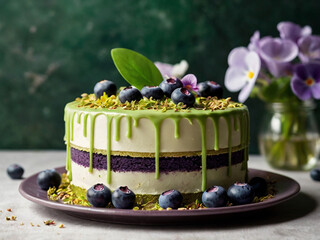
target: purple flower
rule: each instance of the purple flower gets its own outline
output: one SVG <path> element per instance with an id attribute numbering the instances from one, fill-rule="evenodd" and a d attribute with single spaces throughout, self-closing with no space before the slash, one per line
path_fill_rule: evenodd
<path id="1" fill-rule="evenodd" d="M 197 83 L 197 79 L 195 75 L 191 74 L 187 74 L 189 75 L 185 75 L 181 80 L 181 81 L 183 84 L 183 86 L 189 90 L 194 91 L 198 91 Z"/>
<path id="2" fill-rule="evenodd" d="M 257 53 L 253 51 L 249 51 L 249 50 L 243 47 L 239 47 L 232 50 L 228 57 L 228 61 L 229 67 L 226 72 L 225 79 L 225 86 L 229 91 L 234 92 L 241 90 L 238 98 L 240 102 L 244 102 L 249 96 L 253 88 L 259 73 L 261 65 L 260 59 Z"/>
<path id="3" fill-rule="evenodd" d="M 260 32 L 256 30 L 250 39 L 250 44 L 249 42 L 248 49 L 251 51 L 255 51 L 260 57 L 261 63 L 261 67 L 266 68 L 266 64 L 262 58 L 260 54 L 260 45 L 263 45 L 264 42 L 269 40 L 273 38 L 269 36 L 264 37 L 260 39 Z"/>
<path id="4" fill-rule="evenodd" d="M 291 80 L 291 86 L 292 90 L 297 97 L 302 100 L 307 100 L 311 98 L 320 99 L 320 64 L 316 63 L 306 63 L 304 64 L 299 64 L 295 66 L 294 70 L 294 74 Z"/>
<path id="5" fill-rule="evenodd" d="M 259 50 L 260 33 L 259 31 L 255 31 L 251 38 L 250 37 L 250 42 L 248 46 L 248 48 L 250 51 L 254 51 L 258 52 Z"/>
<path id="6" fill-rule="evenodd" d="M 168 77 L 172 75 L 172 73 L 173 65 L 165 63 L 160 62 L 156 62 L 154 63 L 159 70 L 160 72 L 163 77 L 164 78 L 168 76 Z"/>
<path id="7" fill-rule="evenodd" d="M 290 62 L 298 55 L 298 47 L 293 41 L 284 39 L 276 38 L 269 38 L 269 37 L 263 40 L 265 41 L 260 41 L 259 45 L 260 49 L 259 54 L 264 61 L 269 71 L 272 75 L 276 77 L 280 77 L 284 75 L 288 75 L 291 71 L 291 66 Z"/>
<path id="8" fill-rule="evenodd" d="M 298 42 L 298 45 L 300 50 L 299 55 L 299 57 L 302 62 L 319 61 L 320 59 L 320 37 L 318 36 L 305 36 L 307 37 L 300 38 Z"/>
<path id="9" fill-rule="evenodd" d="M 170 77 L 172 76 L 177 77 L 179 78 L 183 76 L 187 70 L 189 66 L 187 62 L 188 61 L 182 60 L 181 62 L 174 65 L 169 64 L 160 62 L 156 62 L 154 63 L 159 70 L 163 77 L 164 78 Z"/>
<path id="10" fill-rule="evenodd" d="M 280 33 L 280 37 L 283 39 L 286 39 L 291 40 L 295 42 L 298 42 L 299 38 L 306 36 L 311 35 L 312 31 L 311 27 L 309 26 L 302 27 L 298 25 L 291 22 L 281 22 L 277 25 L 277 29 L 278 29 Z"/>

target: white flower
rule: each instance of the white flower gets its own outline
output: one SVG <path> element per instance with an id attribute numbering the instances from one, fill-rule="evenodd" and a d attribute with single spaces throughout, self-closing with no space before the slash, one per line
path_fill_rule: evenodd
<path id="1" fill-rule="evenodd" d="M 256 80 L 260 71 L 261 63 L 260 59 L 257 53 L 253 51 L 249 51 L 248 49 L 243 47 L 239 47 L 232 50 L 228 57 L 228 61 L 229 67 L 226 72 L 225 79 L 225 86 L 229 91 L 234 92 L 241 90 L 239 96 L 238 95 L 239 102 L 244 102 L 249 96 L 254 86 Z"/>

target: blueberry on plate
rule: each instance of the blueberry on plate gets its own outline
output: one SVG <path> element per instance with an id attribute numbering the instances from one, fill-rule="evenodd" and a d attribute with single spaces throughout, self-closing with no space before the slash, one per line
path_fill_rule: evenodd
<path id="1" fill-rule="evenodd" d="M 267 194 L 267 184 L 266 180 L 260 177 L 254 177 L 249 181 L 249 185 L 253 188 L 255 195 L 259 197 L 264 196 Z"/>
<path id="2" fill-rule="evenodd" d="M 240 205 L 247 204 L 252 202 L 254 198 L 254 192 L 253 187 L 246 183 L 234 183 L 234 184 L 230 186 L 227 192 L 227 195 L 230 201 L 231 202 L 235 205 Z"/>
<path id="3" fill-rule="evenodd" d="M 198 91 L 200 96 L 203 97 L 207 97 L 211 96 L 211 90 L 210 85 L 209 87 L 207 80 L 206 82 L 202 82 L 198 84 Z"/>
<path id="4" fill-rule="evenodd" d="M 87 199 L 92 206 L 97 207 L 106 207 L 111 200 L 111 193 L 110 189 L 103 184 L 101 183 L 97 183 L 99 184 L 96 184 L 87 190 L 87 195 L 86 193 Z"/>
<path id="5" fill-rule="evenodd" d="M 103 80 L 99 82 L 94 86 L 94 93 L 97 99 L 99 99 L 102 95 L 103 97 L 103 93 L 105 93 L 109 96 L 116 95 L 117 89 L 116 85 L 111 81 L 107 80 Z"/>
<path id="6" fill-rule="evenodd" d="M 213 186 L 205 191 L 202 195 L 202 202 L 206 207 L 210 208 L 221 207 L 226 206 L 228 198 L 227 197 L 227 193 L 225 189 L 223 187 L 219 186 Z"/>
<path id="7" fill-rule="evenodd" d="M 162 81 L 159 85 L 159 86 L 162 90 L 166 96 L 170 98 L 172 93 L 175 89 L 183 87 L 181 80 L 175 77 L 171 77 L 171 78 L 166 79 Z"/>
<path id="8" fill-rule="evenodd" d="M 164 192 L 159 196 L 159 200 L 158 200 L 160 207 L 165 209 L 168 208 L 176 209 L 180 207 L 182 203 L 183 198 L 180 192 L 172 189 Z"/>
<path id="9" fill-rule="evenodd" d="M 112 203 L 115 208 L 124 209 L 132 209 L 134 206 L 136 197 L 133 191 L 132 191 L 126 186 L 120 186 L 119 188 L 115 190 L 112 194 Z"/>
<path id="10" fill-rule="evenodd" d="M 38 174 L 37 178 L 37 182 L 40 188 L 44 190 L 48 190 L 50 187 L 54 187 L 58 188 L 61 182 L 61 177 L 59 173 L 54 169 L 48 169 Z"/>
<path id="11" fill-rule="evenodd" d="M 172 101 L 176 104 L 180 103 L 181 102 L 188 107 L 192 107 L 194 105 L 195 101 L 195 97 L 192 93 L 192 92 L 188 90 L 189 89 L 182 87 L 184 88 L 178 88 L 173 91 L 171 97 Z"/>
<path id="12" fill-rule="evenodd" d="M 22 176 L 24 172 L 24 170 L 20 165 L 16 164 L 14 164 L 10 165 L 7 169 L 7 173 L 10 177 L 12 179 L 22 179 Z"/>
<path id="13" fill-rule="evenodd" d="M 143 98 L 142 97 L 141 93 L 137 88 L 130 86 L 125 88 L 120 91 L 119 96 L 118 96 L 121 103 L 125 103 L 127 101 L 129 102 L 134 101 L 138 101 Z"/>
<path id="14" fill-rule="evenodd" d="M 314 169 L 313 168 L 310 172 L 310 175 L 312 179 L 316 181 L 320 181 L 320 169 L 318 168 Z"/>
<path id="15" fill-rule="evenodd" d="M 163 98 L 164 96 L 164 94 L 161 88 L 157 86 L 146 86 L 142 88 L 141 91 L 142 96 L 147 98 L 150 99 L 151 97 L 155 100 L 158 100 Z"/>
<path id="16" fill-rule="evenodd" d="M 223 95 L 223 88 L 217 83 L 213 81 L 208 81 L 207 83 L 210 88 L 210 96 L 214 97 L 215 96 L 219 99 L 221 99 Z"/>

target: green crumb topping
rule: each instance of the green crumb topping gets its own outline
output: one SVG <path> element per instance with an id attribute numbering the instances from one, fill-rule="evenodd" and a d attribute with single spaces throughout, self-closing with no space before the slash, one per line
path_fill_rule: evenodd
<path id="1" fill-rule="evenodd" d="M 90 204 L 87 200 L 85 194 L 84 196 L 77 191 L 77 189 L 72 188 L 72 186 L 68 177 L 66 173 L 62 174 L 62 180 L 60 185 L 57 190 L 55 187 L 53 187 L 48 189 L 47 194 L 49 199 L 53 201 L 61 201 L 64 203 L 74 205 L 90 206 Z"/>
<path id="2" fill-rule="evenodd" d="M 168 110 L 181 111 L 187 111 L 191 108 L 187 108 L 183 103 L 175 104 L 170 98 L 166 98 L 161 100 L 154 100 L 151 98 L 149 99 L 145 97 L 139 101 L 135 101 L 123 103 L 119 101 L 118 97 L 113 95 L 109 97 L 105 94 L 98 99 L 97 100 L 94 94 L 87 94 L 85 93 L 81 95 L 81 98 L 76 98 L 76 102 L 78 103 L 78 107 L 84 107 L 96 109 L 106 109 L 111 110 L 119 108 L 126 110 L 155 110 L 164 112 Z M 229 108 L 235 108 L 242 107 L 243 104 L 231 101 L 231 98 L 222 99 L 218 99 L 215 97 L 206 97 L 208 98 L 200 97 L 196 97 L 196 102 L 193 108 L 200 110 L 212 110 L 210 111 L 219 110 L 223 110 Z"/>
<path id="3" fill-rule="evenodd" d="M 68 204 L 72 205 L 91 206 L 86 197 L 86 190 L 75 186 L 71 184 L 67 174 L 63 173 L 62 176 L 62 181 L 57 190 L 54 186 L 47 191 L 48 199 L 55 201 L 59 201 Z M 158 202 L 159 195 L 142 195 L 136 194 L 136 203 L 133 209 L 134 211 L 140 210 L 153 211 L 157 210 L 159 211 L 168 210 L 172 209 L 165 209 L 161 208 Z M 187 210 L 202 209 L 206 208 L 201 202 L 202 193 L 187 194 L 183 194 L 183 200 L 182 207 L 177 210 Z M 262 202 L 275 196 L 276 192 L 275 186 L 275 182 L 270 181 L 268 184 L 267 196 L 257 197 L 254 198 L 253 203 Z M 114 208 L 110 202 L 106 208 Z M 232 206 L 232 204 L 228 202 L 227 206 Z"/>

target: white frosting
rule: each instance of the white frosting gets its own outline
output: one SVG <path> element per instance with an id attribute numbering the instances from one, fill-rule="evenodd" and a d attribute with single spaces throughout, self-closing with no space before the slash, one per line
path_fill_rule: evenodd
<path id="1" fill-rule="evenodd" d="M 194 193 L 201 192 L 201 184 L 202 178 L 201 171 L 183 172 L 177 172 L 161 173 L 159 179 L 155 179 L 155 173 L 133 172 L 111 172 L 112 176 L 112 180 L 111 184 L 107 184 L 106 180 L 107 178 L 107 170 L 99 170 L 93 169 L 92 173 L 89 172 L 87 168 L 72 162 L 72 171 L 73 173 L 72 184 L 88 190 L 93 184 L 102 183 L 109 187 L 112 191 L 121 186 L 128 186 L 136 194 L 160 194 L 165 191 L 170 189 L 174 189 L 178 190 L 182 193 Z M 228 167 L 223 167 L 216 169 L 207 169 L 207 186 L 219 185 L 227 188 L 232 184 L 237 181 L 241 182 L 245 181 L 246 170 L 241 170 L 241 163 L 231 166 L 231 175 L 228 176 L 227 171 Z"/>
<path id="2" fill-rule="evenodd" d="M 138 126 L 134 126 L 134 122 L 132 121 L 132 138 L 127 138 L 128 126 L 127 118 L 123 117 L 120 122 L 120 137 L 119 141 L 115 141 L 115 121 L 112 122 L 111 143 L 111 147 L 112 151 L 138 152 L 153 153 L 155 152 L 155 128 L 150 120 L 146 118 L 141 118 L 138 123 Z M 180 127 L 180 137 L 175 139 L 175 128 L 174 121 L 169 118 L 164 120 L 161 126 L 160 147 L 160 152 L 201 152 L 201 131 L 200 126 L 197 120 L 193 120 L 192 124 L 186 119 L 181 119 L 179 127 Z M 74 127 L 74 136 L 71 142 L 73 145 L 84 148 L 90 148 L 90 134 L 91 118 L 87 118 L 87 136 L 83 136 L 83 120 L 84 116 L 82 113 L 80 123 L 77 122 L 77 115 L 74 119 L 73 125 Z M 96 117 L 94 135 L 94 149 L 106 150 L 107 142 L 107 125 L 106 118 L 103 114 Z M 219 122 L 219 149 L 224 148 L 228 148 L 228 127 L 225 118 L 220 117 Z M 214 150 L 214 136 L 215 136 L 212 118 L 207 118 L 206 133 L 207 150 Z M 234 118 L 230 119 L 232 134 L 232 147 L 239 146 L 240 144 L 240 130 L 234 130 Z M 240 126 L 240 122 L 237 117 L 238 126 Z"/>

